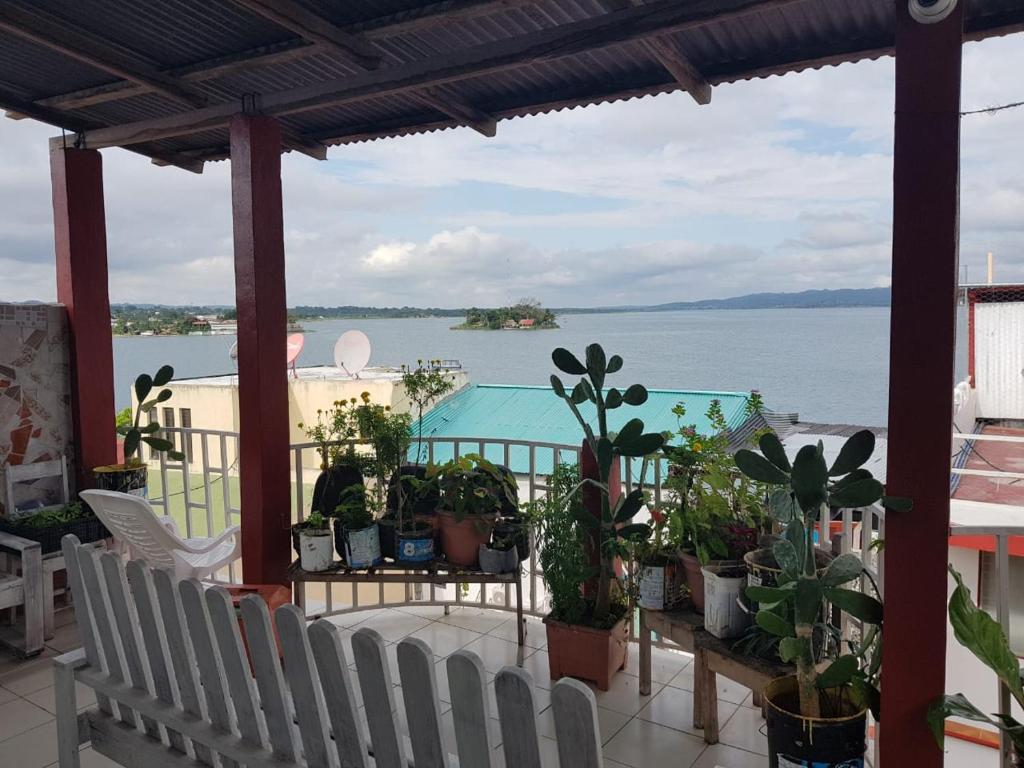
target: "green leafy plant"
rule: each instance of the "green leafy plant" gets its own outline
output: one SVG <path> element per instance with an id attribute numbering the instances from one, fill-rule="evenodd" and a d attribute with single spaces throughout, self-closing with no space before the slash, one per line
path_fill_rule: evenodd
<path id="1" fill-rule="evenodd" d="M 367 491 L 364 485 L 355 485 L 344 489 L 340 496 L 339 503 L 335 510 L 337 517 L 346 529 L 354 531 L 362 530 L 373 524 L 374 516 L 368 505 Z"/>
<path id="2" fill-rule="evenodd" d="M 319 511 L 315 510 L 308 516 L 304 522 L 303 531 L 312 535 L 317 535 L 321 532 L 325 531 L 329 531 L 329 527 L 325 518 Z"/>
<path id="3" fill-rule="evenodd" d="M 377 405 L 370 402 L 369 393 L 362 393 L 363 403 L 356 408 L 356 422 L 360 433 L 372 446 L 372 458 L 367 464 L 367 468 L 374 479 L 374 483 L 368 497 L 369 504 L 377 516 L 382 516 L 386 510 L 389 479 L 398 472 L 408 453 L 411 442 L 411 414 L 393 411 L 390 406 Z M 400 498 L 399 509 L 407 505 L 401 503 L 403 487 L 401 483 L 398 489 Z"/>
<path id="4" fill-rule="evenodd" d="M 73 502 L 65 505 L 43 510 L 13 520 L 13 525 L 19 528 L 38 530 L 72 522 L 92 515 L 91 511 L 79 502 Z"/>
<path id="5" fill-rule="evenodd" d="M 436 361 L 429 361 L 425 364 L 422 359 L 417 361 L 417 367 L 413 369 L 402 366 L 402 380 L 406 395 L 412 403 L 415 409 L 418 428 L 416 460 L 417 465 L 423 460 L 423 426 L 422 419 L 426 407 L 452 391 L 454 387 L 453 377 L 439 368 Z"/>
<path id="6" fill-rule="evenodd" d="M 317 424 L 307 424 L 300 422 L 297 426 L 305 432 L 306 436 L 317 444 L 317 450 L 321 457 L 321 469 L 326 470 L 331 466 L 347 463 L 362 468 L 361 457 L 356 452 L 352 442 L 358 435 L 357 407 L 359 401 L 354 397 L 349 400 L 339 400 L 334 402 L 331 408 L 317 410 Z"/>
<path id="7" fill-rule="evenodd" d="M 647 539 L 651 531 L 645 523 L 630 524 L 645 502 L 645 493 L 641 487 L 618 495 L 615 504 L 611 502 L 610 478 L 613 464 L 622 457 L 646 457 L 660 450 L 664 443 L 664 436 L 657 433 L 645 433 L 643 421 L 635 418 L 627 421 L 617 433 L 611 434 L 608 425 L 608 413 L 623 406 L 638 406 L 647 401 L 647 388 L 635 383 L 624 390 L 612 387 L 605 390 L 606 377 L 623 369 L 623 358 L 617 354 L 608 358 L 600 344 L 587 345 L 584 363 L 564 347 L 555 349 L 552 354 L 554 365 L 565 374 L 582 377 L 569 391 L 558 375 L 551 375 L 551 388 L 568 406 L 582 428 L 586 443 L 596 460 L 599 478 L 584 480 L 599 490 L 601 505 L 600 520 L 585 514 L 584 519 L 594 527 L 600 561 L 593 615 L 594 624 L 606 624 L 611 610 L 613 579 L 617 582 L 614 567 L 616 557 L 628 555 L 626 541 Z M 596 410 L 597 424 L 595 429 L 579 408 L 585 403 L 590 403 Z"/>
<path id="8" fill-rule="evenodd" d="M 830 468 L 825 461 L 822 443 L 801 447 L 791 463 L 775 433 L 762 434 L 759 443 L 760 453 L 745 449 L 736 452 L 735 461 L 740 470 L 753 480 L 779 488 L 779 505 L 787 522 L 784 537 L 772 549 L 781 571 L 776 587 L 749 586 L 745 594 L 760 605 L 755 621 L 760 628 L 780 638 L 779 654 L 783 661 L 795 663 L 801 715 L 806 717 L 835 716 L 846 712 L 851 701 L 877 709 L 881 657 L 880 648 L 883 611 L 881 602 L 869 593 L 843 587 L 864 574 L 861 560 L 853 554 L 840 555 L 819 575 L 815 558 L 814 526 L 819 514 L 827 521 L 830 507 L 860 508 L 881 502 L 889 509 L 909 510 L 910 500 L 885 496 L 882 484 L 863 467 L 874 451 L 875 437 L 869 430 L 861 430 L 848 439 Z M 835 629 L 821 622 L 825 601 L 863 622 L 861 638 L 844 642 Z"/>
<path id="9" fill-rule="evenodd" d="M 158 405 L 170 399 L 173 392 L 169 389 L 163 388 L 153 397 L 147 400 L 155 388 L 162 388 L 172 380 L 174 373 L 173 367 L 165 364 L 152 376 L 143 373 L 137 377 L 134 384 L 134 390 L 137 400 L 133 418 L 127 423 L 117 425 L 117 433 L 124 438 L 124 452 L 126 465 L 137 466 L 143 463 L 138 453 L 142 442 L 158 452 L 165 452 L 170 458 L 181 462 L 185 457 L 183 453 L 175 450 L 172 441 L 155 435 L 162 427 L 154 417 L 146 424 L 141 423 L 143 414 L 152 414 Z"/>
<path id="10" fill-rule="evenodd" d="M 467 454 L 439 465 L 432 465 L 427 468 L 427 481 L 435 483 L 440 495 L 442 510 L 450 512 L 459 523 L 468 516 L 479 516 L 492 513 L 499 513 L 507 506 L 517 506 L 517 490 L 514 476 L 502 471 L 494 464 L 477 454 Z"/>
<path id="11" fill-rule="evenodd" d="M 950 567 L 950 572 L 957 584 L 949 600 L 948 613 L 956 640 L 996 674 L 1018 705 L 1024 707 L 1024 691 L 1019 660 L 1012 650 L 1000 624 L 976 605 L 960 574 Z M 947 717 L 959 717 L 989 724 L 996 727 L 1009 739 L 1018 755 L 1024 755 L 1024 726 L 1011 716 L 997 713 L 989 715 L 978 709 L 961 693 L 944 695 L 929 705 L 928 722 L 941 749 L 944 742 L 944 722 Z"/>
<path id="12" fill-rule="evenodd" d="M 589 564 L 585 547 L 588 530 L 582 520 L 586 514 L 578 488 L 581 480 L 577 464 L 557 464 L 549 480 L 550 489 L 546 496 L 523 505 L 520 509 L 535 522 L 538 559 L 544 583 L 549 594 L 552 618 L 572 625 L 581 623 L 588 607 L 582 593 L 582 583 L 594 575 L 594 570 Z"/>
<path id="13" fill-rule="evenodd" d="M 668 478 L 665 483 L 679 505 L 670 512 L 668 521 L 669 537 L 681 550 L 693 552 L 702 565 L 713 559 L 737 560 L 757 546 L 756 529 L 763 524 L 765 517 L 766 486 L 741 473 L 729 448 L 728 427 L 719 399 L 711 400 L 705 415 L 711 426 L 710 433 L 698 432 L 695 425 L 684 424 L 685 404 L 679 403 L 673 409 L 679 424 L 676 436 L 679 444 L 665 446 L 664 452 L 669 461 Z M 751 416 L 759 412 L 763 407 L 758 393 L 752 392 L 747 400 L 746 413 Z"/>

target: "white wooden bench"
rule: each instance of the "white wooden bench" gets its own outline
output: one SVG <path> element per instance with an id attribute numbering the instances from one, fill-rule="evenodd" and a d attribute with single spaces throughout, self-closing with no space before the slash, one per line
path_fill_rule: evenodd
<path id="1" fill-rule="evenodd" d="M 0 644 L 10 648 L 23 657 L 35 656 L 44 649 L 44 586 L 41 545 L 37 542 L 6 533 L 0 533 L 0 554 L 7 567 L 0 569 L 0 612 L 10 611 L 13 625 L 15 623 L 14 609 L 20 606 L 23 614 L 23 629 L 19 632 L 16 628 L 0 626 Z M 16 561 L 18 568 L 11 567 Z"/>
<path id="2" fill-rule="evenodd" d="M 457 758 L 447 754 L 441 735 L 434 657 L 424 641 L 408 638 L 398 643 L 397 656 L 409 731 L 407 740 L 399 724 L 385 643 L 375 630 L 363 628 L 351 640 L 369 734 L 365 736 L 339 628 L 324 619 L 309 625 L 296 605 L 284 605 L 274 614 L 284 656 L 282 665 L 272 633 L 271 617 L 262 598 L 249 594 L 239 604 L 253 666 L 246 656 L 236 610 L 223 587 L 208 588 L 191 578 L 176 583 L 170 571 L 148 568 L 136 560 L 125 565 L 115 553 L 96 554 L 67 535 L 63 547 L 83 648 L 55 659 L 58 741 L 61 768 L 79 768 L 79 746 L 89 740 L 95 750 L 122 765 L 155 768 L 182 766 L 345 768 L 490 768 L 501 763 L 488 724 L 487 675 L 478 656 L 458 650 L 447 659 Z M 532 679 L 521 667 L 507 667 L 497 674 L 495 686 L 505 766 L 541 768 Z M 598 768 L 602 763 L 594 693 L 578 681 L 565 679 L 554 685 L 552 702 L 561 768 Z M 77 713 L 75 681 L 96 690 L 97 706 Z"/>

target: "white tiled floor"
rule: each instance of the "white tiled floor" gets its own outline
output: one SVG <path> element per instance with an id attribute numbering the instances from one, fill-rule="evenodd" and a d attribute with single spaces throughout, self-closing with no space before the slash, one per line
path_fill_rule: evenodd
<path id="1" fill-rule="evenodd" d="M 626 670 L 617 675 L 609 692 L 595 691 L 606 768 L 762 768 L 767 765 L 767 746 L 760 711 L 751 707 L 749 690 L 728 681 L 719 682 L 720 745 L 705 746 L 701 731 L 692 727 L 692 658 L 688 655 L 654 648 L 651 696 L 640 696 L 636 650 L 633 646 Z M 518 649 L 514 616 L 505 612 L 455 607 L 447 617 L 441 608 L 411 606 L 397 609 L 372 610 L 335 617 L 332 621 L 346 628 L 345 639 L 361 626 L 373 627 L 387 639 L 396 686 L 395 702 L 404 724 L 404 708 L 394 655 L 397 641 L 409 635 L 427 641 L 437 657 L 436 676 L 442 713 L 441 726 L 446 744 L 455 751 L 445 656 L 464 648 L 478 653 L 488 672 L 492 717 L 491 730 L 496 750 L 496 765 L 504 765 L 493 691 L 493 675 L 507 664 L 520 664 L 534 677 L 542 756 L 545 766 L 559 766 L 550 705 L 550 681 L 543 624 L 530 618 L 526 647 Z M 56 760 L 52 657 L 77 646 L 77 630 L 72 622 L 59 627 L 42 657 L 22 662 L 0 653 L 0 768 L 47 768 Z M 998 763 L 995 751 L 951 740 L 948 746 L 947 767 L 994 768 Z M 82 750 L 83 768 L 106 768 L 114 764 L 87 747 Z M 87 690 L 79 688 L 79 706 L 88 706 L 94 701 Z M 67 623 L 71 614 L 63 613 L 58 615 Z M 345 644 L 351 662 L 351 645 Z"/>

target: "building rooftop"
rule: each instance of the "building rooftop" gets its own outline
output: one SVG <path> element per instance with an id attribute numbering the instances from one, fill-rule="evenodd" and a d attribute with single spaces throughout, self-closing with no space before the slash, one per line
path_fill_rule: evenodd
<path id="1" fill-rule="evenodd" d="M 364 381 L 401 381 L 402 373 L 401 369 L 390 367 L 368 367 L 359 372 L 358 376 L 352 376 L 344 370 L 335 366 L 306 366 L 297 368 L 295 372 L 299 381 L 332 381 L 347 382 L 359 380 Z M 221 387 L 234 387 L 238 385 L 238 377 L 237 373 L 189 378 L 176 378 L 173 383 L 177 385 Z M 289 381 L 293 380 L 290 376 Z"/>

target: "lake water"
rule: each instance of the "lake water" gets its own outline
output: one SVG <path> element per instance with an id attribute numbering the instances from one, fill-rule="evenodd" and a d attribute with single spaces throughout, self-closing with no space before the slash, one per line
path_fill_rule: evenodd
<path id="1" fill-rule="evenodd" d="M 559 316 L 560 329 L 539 331 L 450 331 L 457 318 L 338 320 L 304 323 L 308 332 L 299 365 L 331 364 L 334 341 L 343 331 L 357 327 L 368 335 L 373 346 L 371 365 L 414 364 L 418 358 L 452 358 L 460 360 L 475 383 L 546 384 L 553 369 L 549 352 L 560 345 L 580 354 L 588 343 L 599 341 L 608 354 L 621 354 L 626 365 L 611 381 L 626 385 L 637 382 L 656 388 L 739 391 L 760 390 L 769 409 L 798 412 L 803 420 L 881 426 L 887 422 L 889 308 L 840 308 L 828 309 L 725 310 L 571 315 Z M 191 336 L 187 337 L 127 337 L 114 339 L 115 380 L 118 408 L 129 405 L 131 383 L 139 372 L 153 372 L 164 362 L 173 365 L 179 378 L 234 372 L 234 364 L 227 355 L 233 336 Z M 962 349 L 958 355 L 957 378 L 962 378 L 966 366 Z M 959 339 L 965 338 L 966 322 L 962 311 Z"/>

